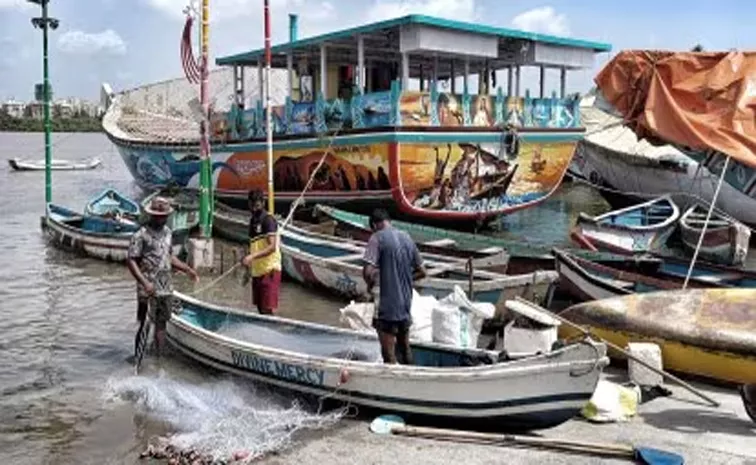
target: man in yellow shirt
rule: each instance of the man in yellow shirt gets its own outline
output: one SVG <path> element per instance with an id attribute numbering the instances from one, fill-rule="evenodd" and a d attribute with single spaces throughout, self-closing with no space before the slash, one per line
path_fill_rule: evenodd
<path id="1" fill-rule="evenodd" d="M 278 228 L 276 219 L 264 209 L 263 194 L 261 190 L 251 190 L 248 196 L 248 203 L 251 213 L 249 228 L 250 252 L 242 260 L 243 265 L 249 267 L 252 277 L 252 286 L 254 303 L 261 314 L 273 314 L 277 311 L 281 277 L 281 256 L 279 246 Z"/>

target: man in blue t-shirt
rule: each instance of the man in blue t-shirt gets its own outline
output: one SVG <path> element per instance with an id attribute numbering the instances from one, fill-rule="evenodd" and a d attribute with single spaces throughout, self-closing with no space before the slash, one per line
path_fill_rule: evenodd
<path id="1" fill-rule="evenodd" d="M 382 209 L 377 209 L 371 214 L 370 223 L 373 233 L 367 245 L 364 256 L 363 276 L 367 284 L 368 294 L 372 295 L 372 290 L 378 279 L 380 286 L 380 297 L 373 324 L 378 333 L 384 363 L 393 363 L 412 364 L 412 357 L 409 340 L 409 329 L 412 323 L 411 308 L 414 281 L 424 278 L 426 274 L 419 251 L 409 235 L 392 227 L 388 213 Z"/>

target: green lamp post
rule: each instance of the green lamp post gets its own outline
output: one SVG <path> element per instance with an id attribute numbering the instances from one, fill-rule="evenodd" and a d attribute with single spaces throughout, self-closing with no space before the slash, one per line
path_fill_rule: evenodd
<path id="1" fill-rule="evenodd" d="M 48 61 L 48 29 L 56 30 L 59 25 L 58 19 L 48 17 L 48 6 L 49 0 L 26 0 L 32 3 L 37 4 L 41 6 L 42 15 L 31 20 L 33 27 L 43 30 L 43 90 L 44 112 L 45 148 L 45 196 L 46 204 L 52 202 L 51 169 L 51 127 L 50 104 L 50 91 Z"/>

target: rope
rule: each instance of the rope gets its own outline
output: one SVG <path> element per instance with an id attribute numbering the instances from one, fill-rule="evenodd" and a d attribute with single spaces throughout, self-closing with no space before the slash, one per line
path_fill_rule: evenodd
<path id="1" fill-rule="evenodd" d="M 729 155 L 725 161 L 716 189 L 713 196 L 712 202 L 707 213 L 707 216 L 702 228 L 695 251 L 688 270 L 682 289 L 686 289 L 692 273 L 694 265 L 702 245 L 703 239 L 706 233 L 706 230 L 716 203 L 726 172 L 730 159 Z"/>
<path id="2" fill-rule="evenodd" d="M 236 263 L 219 277 L 207 285 L 201 288 L 190 293 L 189 295 L 194 296 L 199 294 L 213 287 L 225 278 L 229 276 L 232 272 L 236 270 L 236 268 L 242 265 L 241 263 Z"/>

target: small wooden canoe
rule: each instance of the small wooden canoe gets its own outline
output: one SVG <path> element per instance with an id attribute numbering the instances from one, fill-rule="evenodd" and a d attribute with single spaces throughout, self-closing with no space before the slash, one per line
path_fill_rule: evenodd
<path id="1" fill-rule="evenodd" d="M 176 293 L 180 308 L 169 321 L 167 327 L 167 340 L 185 355 L 205 365 L 303 395 L 357 405 L 361 408 L 392 412 L 418 423 L 452 424 L 456 427 L 503 431 L 523 431 L 554 427 L 577 415 L 593 394 L 601 372 L 608 362 L 605 345 L 588 340 L 567 346 L 546 354 L 500 361 L 497 352 L 475 349 L 463 349 L 432 343 L 412 343 L 414 365 L 384 364 L 380 358 L 380 346 L 375 334 L 256 314 L 204 302 Z"/>
<path id="2" fill-rule="evenodd" d="M 684 283 L 688 268 L 690 262 L 670 257 L 656 257 L 657 263 L 656 269 L 646 268 L 641 272 L 620 269 L 587 260 L 563 250 L 555 248 L 553 252 L 555 257 L 555 266 L 559 276 L 559 289 L 581 301 L 595 300 L 630 294 L 681 289 Z M 688 288 L 756 288 L 756 272 L 749 271 L 708 263 L 704 261 L 697 261 L 688 284 Z"/>
<path id="3" fill-rule="evenodd" d="M 656 271 L 647 269 L 642 274 L 614 268 L 587 260 L 555 247 L 553 251 L 555 258 L 555 267 L 559 275 L 559 289 L 580 301 L 590 301 L 638 293 L 681 289 L 685 277 L 666 275 L 660 271 L 662 267 L 662 260 L 658 259 Z M 700 282 L 692 278 L 688 285 L 693 288 L 708 287 L 717 287 L 717 285 L 707 282 Z"/>
<path id="4" fill-rule="evenodd" d="M 86 205 L 84 210 L 84 214 L 94 216 L 107 217 L 115 219 L 122 219 L 137 223 L 141 212 L 139 204 L 133 200 L 117 191 L 116 189 L 108 188 L 101 193 L 90 200 Z"/>
<path id="5" fill-rule="evenodd" d="M 624 348 L 628 342 L 653 342 L 661 346 L 664 368 L 671 370 L 727 382 L 756 384 L 756 289 L 689 289 L 629 295 L 579 304 L 566 309 L 561 315 L 576 323 L 589 327 L 596 335 Z M 565 325 L 560 325 L 560 336 L 567 337 L 577 334 Z"/>
<path id="6" fill-rule="evenodd" d="M 61 249 L 78 253 L 82 255 L 107 261 L 122 262 L 126 260 L 131 239 L 135 232 L 141 227 L 137 224 L 130 224 L 102 217 L 84 215 L 59 205 L 53 204 L 47 204 L 47 216 L 41 217 L 41 226 L 50 242 L 55 246 Z M 174 243 L 172 254 L 177 255 L 182 249 Z"/>
<path id="7" fill-rule="evenodd" d="M 91 159 L 78 162 L 60 159 L 51 161 L 50 168 L 52 170 L 60 171 L 83 170 L 90 170 L 98 167 L 102 163 L 101 159 L 95 157 Z M 45 171 L 46 167 L 45 160 L 25 160 L 18 158 L 8 159 L 10 167 L 16 171 Z"/>
<path id="8" fill-rule="evenodd" d="M 571 234 L 574 240 L 584 247 L 624 254 L 633 254 L 653 252 L 661 248 L 675 229 L 680 216 L 679 208 L 672 200 L 670 196 L 663 196 L 647 202 L 594 217 L 581 213 Z"/>
<path id="9" fill-rule="evenodd" d="M 551 245 L 540 244 L 529 241 L 508 239 L 486 235 L 462 232 L 396 220 L 391 220 L 393 226 L 409 234 L 416 242 L 420 250 L 426 252 L 467 258 L 483 256 L 505 250 L 509 254 L 510 258 L 506 272 L 515 274 L 554 269 L 554 258 L 551 252 Z M 316 213 L 336 222 L 334 234 L 344 237 L 367 241 L 372 233 L 370 229 L 367 216 L 342 210 L 329 206 L 319 204 L 314 207 Z M 623 269 L 641 271 L 658 268 L 658 260 L 652 259 L 648 260 L 631 258 L 624 255 L 575 248 L 566 250 L 575 255 L 601 264 Z"/>
<path id="10" fill-rule="evenodd" d="M 110 219 L 94 216 L 86 216 L 55 204 L 47 204 L 47 216 L 42 218 L 42 226 L 51 242 L 59 248 L 80 253 L 87 256 L 107 261 L 125 261 L 127 257 L 129 244 L 134 233 L 139 229 L 139 225 L 130 225 Z"/>
<path id="11" fill-rule="evenodd" d="M 749 228 L 735 219 L 719 214 L 715 211 L 709 221 L 698 256 L 705 260 L 726 265 L 742 265 L 745 261 L 748 251 L 751 232 Z M 699 204 L 693 204 L 682 216 L 680 220 L 681 239 L 686 249 L 692 252 L 696 249 L 706 220 L 708 209 Z"/>
<path id="12" fill-rule="evenodd" d="M 353 299 L 366 294 L 366 285 L 362 276 L 363 257 L 365 244 L 307 231 L 293 226 L 287 226 L 281 233 L 283 267 L 287 275 L 300 282 L 323 287 L 348 299 Z M 558 276 L 553 270 L 514 275 L 492 272 L 477 268 L 473 270 L 471 283 L 469 274 L 465 270 L 465 260 L 455 257 L 421 253 L 429 276 L 415 283 L 415 288 L 423 295 L 432 295 L 437 298 L 445 297 L 454 291 L 456 285 L 468 292 L 471 287 L 474 300 L 493 304 L 497 310 L 496 320 L 506 313 L 504 302 L 517 296 L 541 304 L 547 303 Z"/>

